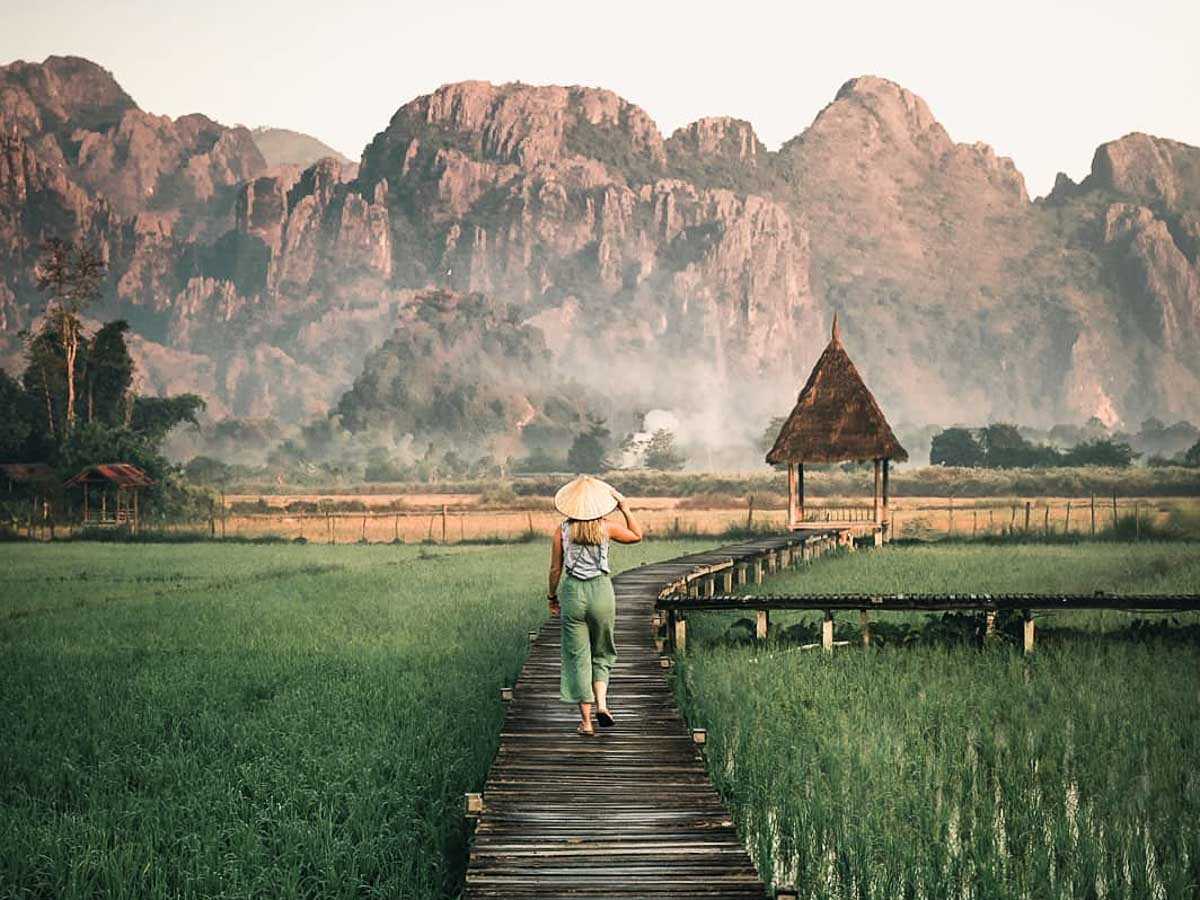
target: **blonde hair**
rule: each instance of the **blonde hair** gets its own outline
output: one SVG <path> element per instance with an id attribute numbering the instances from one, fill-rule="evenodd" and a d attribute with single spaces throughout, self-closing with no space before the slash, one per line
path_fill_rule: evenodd
<path id="1" fill-rule="evenodd" d="M 583 545 L 598 545 L 602 543 L 602 532 L 603 518 L 586 520 L 569 519 L 569 538 L 572 543 Z"/>

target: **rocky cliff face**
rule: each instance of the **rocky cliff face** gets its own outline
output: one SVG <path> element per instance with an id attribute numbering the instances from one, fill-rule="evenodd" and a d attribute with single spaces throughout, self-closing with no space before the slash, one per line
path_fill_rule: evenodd
<path id="1" fill-rule="evenodd" d="M 333 406 L 383 337 L 408 322 L 430 289 L 488 298 L 541 331 L 557 362 L 553 377 L 608 398 L 606 413 L 658 405 L 677 409 L 690 438 L 712 444 L 745 442 L 788 404 L 826 339 L 828 320 L 839 310 L 846 344 L 894 422 L 1017 420 L 1036 424 L 1098 416 L 1133 423 L 1148 415 L 1200 417 L 1200 149 L 1134 134 L 1098 149 L 1091 176 L 1078 186 L 1063 177 L 1050 197 L 1031 203 L 1019 172 L 985 145 L 954 143 L 921 99 L 883 78 L 852 79 L 801 135 L 769 153 L 746 121 L 704 118 L 664 138 L 644 111 L 605 90 L 466 82 L 447 86 L 402 106 L 366 149 L 357 172 L 333 159 L 268 169 L 250 134 L 195 115 L 173 120 L 147 115 L 101 70 L 83 60 L 53 60 L 0 68 L 0 258 L 0 335 L 12 336 L 41 306 L 28 277 L 38 238 L 47 232 L 82 236 L 105 247 L 113 274 L 104 312 L 132 321 L 152 384 L 177 389 L 192 376 L 218 412 L 299 418 Z"/>

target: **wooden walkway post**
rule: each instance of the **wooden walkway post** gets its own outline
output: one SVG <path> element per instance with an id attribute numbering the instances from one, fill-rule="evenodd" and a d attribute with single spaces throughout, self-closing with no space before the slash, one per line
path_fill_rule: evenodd
<path id="1" fill-rule="evenodd" d="M 1023 610 L 1023 650 L 1027 656 L 1033 652 L 1034 642 L 1034 621 L 1030 610 Z"/>
<path id="2" fill-rule="evenodd" d="M 834 627 L 833 613 L 827 610 L 822 621 L 822 649 L 826 652 L 832 652 L 833 647 Z"/>
<path id="3" fill-rule="evenodd" d="M 769 626 L 769 611 L 764 609 L 756 611 L 756 638 L 759 640 L 765 640 L 768 634 Z"/>

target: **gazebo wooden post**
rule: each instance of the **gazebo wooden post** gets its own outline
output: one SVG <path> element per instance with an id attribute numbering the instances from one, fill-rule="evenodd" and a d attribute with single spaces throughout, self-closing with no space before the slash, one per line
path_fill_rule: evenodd
<path id="1" fill-rule="evenodd" d="M 886 542 L 891 540 L 891 518 L 889 500 L 889 482 L 890 458 L 884 458 L 882 462 L 882 505 L 883 527 L 883 538 Z"/>
<path id="2" fill-rule="evenodd" d="M 796 463 L 797 477 L 797 493 L 798 497 L 797 508 L 797 522 L 801 524 L 804 520 L 805 491 L 804 490 L 804 466 L 803 462 Z"/>
<path id="3" fill-rule="evenodd" d="M 874 537 L 874 542 L 876 546 L 882 545 L 882 474 L 882 460 L 877 457 L 874 461 L 874 522 L 875 526 Z"/>
<path id="4" fill-rule="evenodd" d="M 797 515 L 796 517 L 797 502 L 796 464 L 789 461 L 787 465 L 788 500 L 787 517 L 787 526 L 790 531 L 797 526 Z"/>

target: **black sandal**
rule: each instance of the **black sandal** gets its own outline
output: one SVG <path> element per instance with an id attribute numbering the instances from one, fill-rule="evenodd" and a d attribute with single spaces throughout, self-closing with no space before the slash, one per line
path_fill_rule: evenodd
<path id="1" fill-rule="evenodd" d="M 597 723 L 602 727 L 613 727 L 616 721 L 608 711 L 596 711 L 596 717 Z"/>

